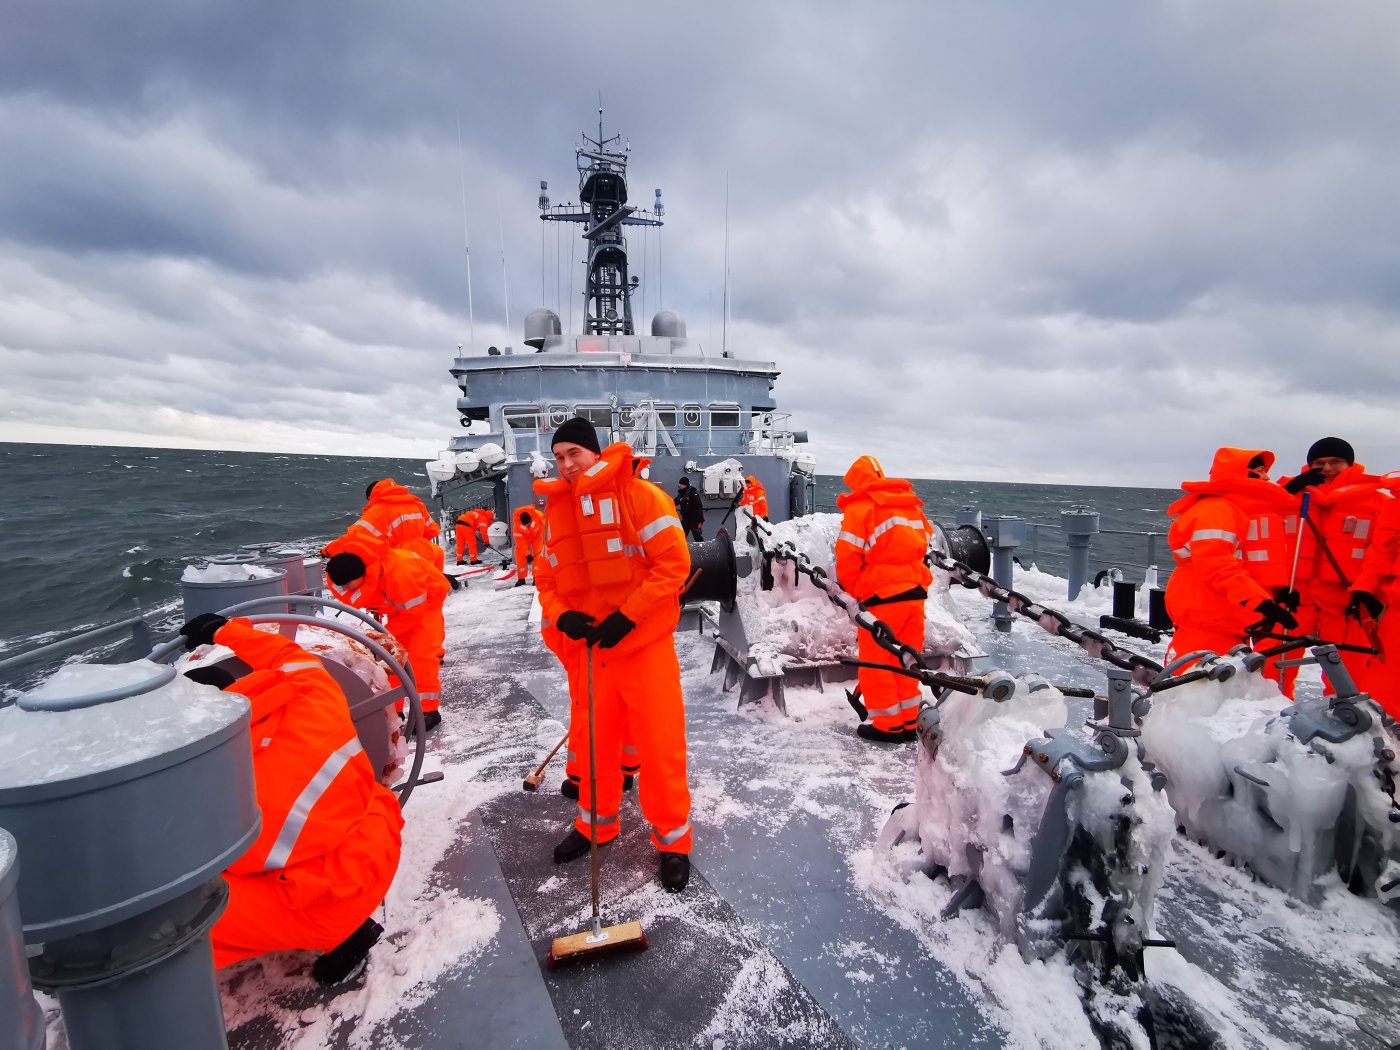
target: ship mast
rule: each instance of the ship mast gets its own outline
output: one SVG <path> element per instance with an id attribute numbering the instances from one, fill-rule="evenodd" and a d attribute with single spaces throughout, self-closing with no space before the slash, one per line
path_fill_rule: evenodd
<path id="1" fill-rule="evenodd" d="M 628 203 L 626 172 L 628 146 L 620 145 L 621 135 L 604 138 L 602 108 L 600 104 L 598 138 L 582 134 L 584 144 L 576 148 L 580 203 L 550 207 L 546 183 L 542 181 L 539 202 L 542 221 L 581 223 L 586 227 L 582 235 L 587 244 L 583 334 L 635 335 L 631 298 L 640 280 L 629 274 L 626 240 L 621 231 L 625 225 L 663 226 L 661 191 L 656 189 L 655 211 L 648 212 Z"/>

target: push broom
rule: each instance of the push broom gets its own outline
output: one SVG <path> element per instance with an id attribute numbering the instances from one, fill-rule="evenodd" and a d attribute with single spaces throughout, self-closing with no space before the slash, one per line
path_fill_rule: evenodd
<path id="1" fill-rule="evenodd" d="M 533 772 L 523 780 L 523 790 L 533 792 L 537 790 L 543 779 L 544 771 L 554 757 L 568 739 L 567 729 L 565 734 Z"/>
<path id="2" fill-rule="evenodd" d="M 597 841 L 596 758 L 594 718 L 594 682 L 592 644 L 586 646 L 590 800 L 590 857 L 592 904 L 592 921 L 591 930 L 555 939 L 546 958 L 547 966 L 552 969 L 560 965 L 603 955 L 645 950 L 648 944 L 640 922 L 630 922 L 605 928 L 601 923 L 599 896 L 599 870 Z"/>

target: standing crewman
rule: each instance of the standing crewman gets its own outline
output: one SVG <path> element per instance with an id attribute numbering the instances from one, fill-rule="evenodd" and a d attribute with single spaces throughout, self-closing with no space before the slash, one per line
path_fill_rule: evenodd
<path id="1" fill-rule="evenodd" d="M 892 629 L 896 639 L 922 652 L 925 638 L 925 602 L 933 576 L 926 557 L 933 532 L 922 505 L 908 480 L 887 478 L 875 457 L 861 456 L 842 478 L 850 490 L 836 499 L 844 515 L 835 545 L 835 565 L 838 584 Z M 858 673 L 859 685 L 871 722 L 858 725 L 856 734 L 872 742 L 895 743 L 914 740 L 921 686 L 917 678 L 861 667 Z M 899 666 L 893 655 L 878 645 L 868 631 L 857 628 L 859 660 Z"/>
<path id="2" fill-rule="evenodd" d="M 1216 450 L 1208 481 L 1184 482 L 1181 489 L 1189 493 L 1168 507 L 1173 520 L 1167 537 L 1177 564 L 1166 588 L 1166 604 L 1176 629 L 1167 651 L 1168 661 L 1198 650 L 1223 654 L 1249 639 L 1250 633 L 1268 633 L 1277 628 L 1296 629 L 1297 594 L 1288 590 L 1296 534 L 1286 527 L 1291 498 L 1267 478 L 1275 457 L 1271 451 L 1225 447 Z"/>
<path id="3" fill-rule="evenodd" d="M 640 779 L 639 800 L 643 815 L 652 827 L 651 840 L 660 852 L 659 877 L 666 890 L 679 892 L 688 882 L 692 838 L 686 764 L 685 714 L 673 634 L 679 620 L 679 596 L 690 571 L 689 551 L 672 503 L 661 489 L 637 475 L 649 462 L 635 457 L 627 443 L 616 443 L 601 452 L 596 430 L 588 420 L 574 416 L 555 429 L 551 443 L 561 477 L 535 481 L 535 492 L 545 497 L 546 547 L 535 567 L 546 643 L 567 666 L 571 698 L 570 750 L 577 754 L 580 789 L 578 816 L 573 827 L 553 851 L 560 864 L 588 853 L 591 836 L 600 846 L 618 836 L 622 781 L 612 774 L 590 778 L 588 660 L 592 657 L 592 730 L 599 769 L 612 771 L 622 765 L 624 731 L 630 732 L 646 775 Z M 597 779 L 596 826 L 592 821 L 591 779 Z"/>
<path id="4" fill-rule="evenodd" d="M 1350 661 L 1349 667 L 1359 688 L 1373 697 L 1394 717 L 1400 717 L 1400 612 L 1390 611 L 1400 607 L 1400 499 L 1391 498 L 1383 501 L 1379 511 L 1376 534 L 1368 549 L 1360 571 L 1354 581 L 1345 615 L 1359 623 L 1381 652 L 1358 662 Z M 1386 476 L 1392 497 L 1400 486 L 1400 479 L 1393 475 Z"/>
<path id="5" fill-rule="evenodd" d="M 440 713 L 441 687 L 440 669 L 444 653 L 445 624 L 442 604 L 451 587 L 441 571 L 418 557 L 386 546 L 354 531 L 328 544 L 325 571 L 334 596 L 350 605 L 373 612 L 408 652 L 411 668 L 424 713 L 425 730 L 432 731 L 442 722 Z"/>
<path id="6" fill-rule="evenodd" d="M 687 477 L 683 476 L 679 480 L 673 502 L 683 530 L 688 537 L 698 542 L 703 541 L 704 507 L 700 496 Z"/>
<path id="7" fill-rule="evenodd" d="M 423 558 L 440 569 L 443 562 L 443 551 L 434 541 L 441 530 L 424 503 L 391 477 L 367 485 L 366 494 L 367 504 L 349 531 L 359 529 L 394 548 L 406 550 Z"/>
<path id="8" fill-rule="evenodd" d="M 529 569 L 535 559 L 540 553 L 543 542 L 543 527 L 541 511 L 531 506 L 523 506 L 517 509 L 513 517 L 512 537 L 517 575 L 516 587 L 526 585 Z"/>
<path id="9" fill-rule="evenodd" d="M 222 874 L 229 887 L 229 904 L 211 930 L 215 966 L 223 967 L 267 952 L 311 949 L 325 952 L 313 965 L 312 974 L 321 983 L 337 983 L 358 974 L 383 930 L 371 916 L 384 898 L 399 866 L 403 820 L 397 798 L 378 782 L 356 734 L 345 696 L 318 659 L 280 634 L 256 630 L 248 621 L 205 613 L 182 626 L 186 649 L 216 643 L 229 647 L 252 671 L 238 679 L 220 666 L 204 667 L 186 672 L 190 679 L 238 692 L 250 700 L 255 790 L 263 821 L 258 839 Z"/>
<path id="10" fill-rule="evenodd" d="M 744 492 L 739 502 L 740 506 L 747 507 L 756 516 L 767 520 L 769 512 L 765 488 L 753 474 L 746 477 Z"/>
<path id="11" fill-rule="evenodd" d="M 1355 462 L 1353 446 L 1339 437 L 1324 437 L 1313 444 L 1307 454 L 1307 468 L 1295 477 L 1281 481 L 1287 491 L 1296 496 L 1306 491 L 1310 498 L 1306 517 L 1313 523 L 1299 522 L 1301 542 L 1298 571 L 1298 589 L 1303 597 L 1298 619 L 1300 632 L 1332 642 L 1367 646 L 1372 644 L 1372 635 L 1356 617 L 1347 615 L 1354 580 L 1359 572 L 1376 531 L 1382 504 L 1391 498 L 1382 490 L 1388 483 L 1385 478 L 1367 474 L 1364 465 Z"/>
<path id="12" fill-rule="evenodd" d="M 490 546 L 487 531 L 495 518 L 493 512 L 484 508 L 476 508 L 462 513 L 456 520 L 454 527 L 457 565 L 463 564 L 464 549 L 470 552 L 470 564 L 480 564 L 478 557 L 477 532 L 480 531 L 482 546 Z"/>

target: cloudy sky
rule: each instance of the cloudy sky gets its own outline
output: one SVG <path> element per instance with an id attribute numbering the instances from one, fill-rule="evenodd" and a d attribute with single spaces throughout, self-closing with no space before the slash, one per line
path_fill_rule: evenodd
<path id="1" fill-rule="evenodd" d="M 576 194 L 572 150 L 603 97 L 608 127 L 631 141 L 634 200 L 663 187 L 669 220 L 659 242 L 633 234 L 632 256 L 645 264 L 645 316 L 663 304 L 685 314 L 693 338 L 720 339 L 726 174 L 729 185 L 732 351 L 780 364 L 779 399 L 811 433 L 823 471 L 839 473 L 856 454 L 877 453 L 892 472 L 951 478 L 1167 486 L 1202 474 L 1217 444 L 1270 446 L 1291 467 L 1320 435 L 1346 436 L 1375 471 L 1400 467 L 1400 6 L 1390 2 L 934 3 L 312 3 L 7 0 L 0 50 L 0 439 L 431 456 L 457 428 L 449 366 L 459 344 L 517 343 L 525 310 L 568 297 L 570 252 L 537 219 L 538 180 L 560 201 Z M 463 220 L 470 239 L 475 325 L 469 321 Z"/>

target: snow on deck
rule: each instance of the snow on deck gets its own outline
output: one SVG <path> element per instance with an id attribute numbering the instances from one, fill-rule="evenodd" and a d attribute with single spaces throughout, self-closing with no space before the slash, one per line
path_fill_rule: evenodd
<path id="1" fill-rule="evenodd" d="M 938 920 L 952 892 L 946 882 L 925 878 L 908 845 L 877 855 L 873 841 L 893 805 L 914 795 L 916 744 L 881 748 L 854 737 L 855 719 L 839 688 L 788 690 L 786 717 L 767 705 L 740 709 L 709 672 L 712 640 L 687 631 L 677 636 L 687 705 L 696 868 L 858 1045 L 1081 1047 L 1094 1043 L 1069 966 L 1056 960 L 1026 964 L 982 912 Z M 262 1033 L 236 1045 L 388 1047 L 447 1046 L 417 1023 L 445 981 L 468 982 L 501 948 L 508 924 L 520 921 L 489 900 L 441 884 L 443 865 L 482 832 L 467 816 L 490 801 L 521 790 L 521 780 L 560 737 L 568 707 L 563 674 L 541 644 L 529 615 L 534 589 L 512 587 L 488 574 L 448 597 L 444 727 L 433 738 L 425 771 L 443 770 L 445 781 L 416 790 L 406 812 L 405 857 L 380 919 L 387 929 L 361 984 L 330 999 L 308 991 L 310 956 L 291 952 L 242 963 L 220 975 L 230 1030 Z M 1158 934 L 1176 939 L 1180 950 L 1150 949 L 1149 976 L 1182 991 L 1219 1025 L 1225 1046 L 1376 1046 L 1357 1023 L 1394 1031 L 1393 989 L 1400 980 L 1400 935 L 1391 913 L 1338 887 L 1315 911 L 1233 869 L 1178 836 L 1173 843 L 1158 911 Z M 1057 684 L 1101 685 L 1103 665 L 1020 617 L 1007 635 L 992 629 L 989 602 L 976 592 L 954 587 L 951 598 L 987 656 L 978 667 L 1039 672 Z M 734 991 L 732 1012 L 716 1017 L 706 1033 L 707 1047 L 749 1045 L 748 1018 L 780 982 L 757 961 Z M 1090 625 L 1110 607 L 1106 588 L 1066 603 L 1062 581 L 1030 570 L 1018 574 L 1017 589 Z M 617 917 L 643 921 L 687 911 L 686 899 L 656 892 L 646 913 Z M 588 874 L 585 861 L 557 868 L 535 891 L 547 895 Z M 524 688 L 544 712 L 526 721 L 504 701 Z M 64 1047 L 53 1000 L 47 1000 L 51 1047 Z M 540 791 L 558 793 L 563 756 L 553 762 Z M 564 822 L 537 847 L 547 852 L 568 827 Z M 624 839 L 647 834 L 640 820 L 623 826 Z M 1162 648 L 1126 643 L 1160 658 Z"/>

